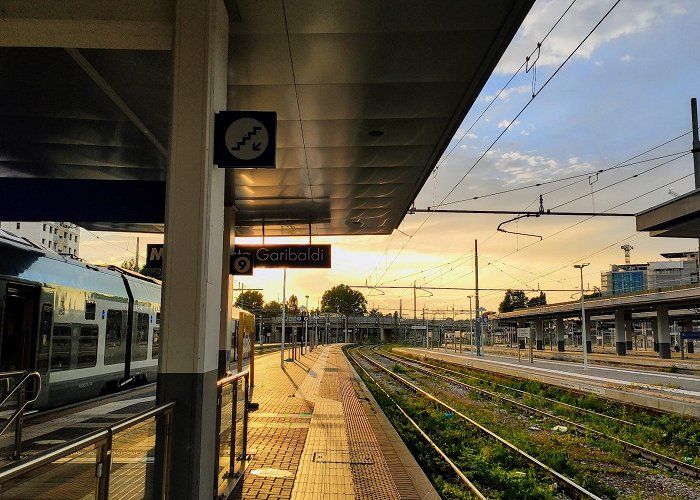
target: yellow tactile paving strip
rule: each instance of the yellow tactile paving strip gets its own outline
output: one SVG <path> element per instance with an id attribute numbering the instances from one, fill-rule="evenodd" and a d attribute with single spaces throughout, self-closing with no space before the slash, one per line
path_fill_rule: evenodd
<path id="1" fill-rule="evenodd" d="M 293 499 L 297 500 L 318 499 L 402 499 L 394 480 L 397 475 L 396 466 L 390 471 L 375 433 L 377 426 L 369 422 L 366 401 L 360 401 L 352 381 L 354 372 L 342 353 L 339 344 L 317 348 L 294 362 L 286 362 L 284 371 L 280 368 L 278 355 L 261 357 L 256 360 L 256 383 L 252 400 L 260 404 L 259 411 L 249 413 L 249 452 L 253 456 L 244 476 L 229 499 Z M 403 498 L 416 498 L 412 494 Z"/>

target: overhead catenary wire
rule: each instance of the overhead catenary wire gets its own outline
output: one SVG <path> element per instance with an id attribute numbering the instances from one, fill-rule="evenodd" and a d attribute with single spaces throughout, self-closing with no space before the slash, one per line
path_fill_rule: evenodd
<path id="1" fill-rule="evenodd" d="M 545 89 L 552 80 L 573 56 L 617 6 L 621 0 L 617 0 L 582 40 L 549 77 L 537 91 L 533 93 L 532 97 L 518 112 L 513 119 L 509 121 L 505 127 L 483 153 L 479 157 L 476 161 L 450 190 L 436 207 L 441 206 L 475 168 L 517 120 L 534 101 L 537 96 Z"/>
<path id="2" fill-rule="evenodd" d="M 449 192 L 437 206 L 441 206 L 454 191 L 500 139 L 511 126 L 516 119 L 527 109 L 534 100 L 548 85 L 552 80 L 600 25 L 610 14 L 620 2 L 622 0 L 617 0 L 613 5 L 558 67 L 554 72 L 544 83 L 537 92 L 533 93 L 532 97 L 518 113 L 515 118 L 511 121 L 497 137 L 480 157 Z M 379 283 L 394 264 L 403 251 L 413 238 L 424 226 L 433 214 L 428 215 L 408 239 L 401 247 L 392 261 L 382 274 L 375 282 Z M 573 6 L 573 1 L 566 12 Z M 560 18 L 555 25 L 559 24 Z M 534 50 L 540 50 L 539 47 Z"/>
<path id="3" fill-rule="evenodd" d="M 662 159 L 683 154 L 689 153 L 689 150 L 682 151 L 634 162 L 629 161 L 669 143 L 670 141 L 664 143 L 619 164 L 603 169 L 577 174 L 555 179 L 498 191 L 463 199 L 443 203 L 441 206 L 449 205 L 471 201 L 497 196 L 548 185 L 575 179 L 580 179 L 578 182 L 569 184 L 563 187 L 569 187 L 577 183 L 586 180 L 589 176 L 609 172 L 615 170 Z M 671 140 L 678 140 L 692 132 L 687 132 Z M 562 188 L 556 189 L 542 194 L 548 194 Z"/>

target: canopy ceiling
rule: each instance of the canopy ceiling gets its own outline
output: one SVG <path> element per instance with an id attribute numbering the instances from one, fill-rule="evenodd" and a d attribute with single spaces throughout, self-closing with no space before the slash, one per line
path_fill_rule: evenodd
<path id="1" fill-rule="evenodd" d="M 228 109 L 276 111 L 278 116 L 277 169 L 227 170 L 226 203 L 236 206 L 236 234 L 244 236 L 374 234 L 387 234 L 398 226 L 485 83 L 534 1 L 504 0 L 381 0 L 227 0 L 229 15 Z M 0 176 L 13 179 L 0 185 L 0 220 L 71 220 L 93 229 L 156 230 L 162 227 L 170 112 L 172 7 L 171 1 L 4 1 L 0 13 Z M 67 192 L 57 178 L 75 181 Z"/>

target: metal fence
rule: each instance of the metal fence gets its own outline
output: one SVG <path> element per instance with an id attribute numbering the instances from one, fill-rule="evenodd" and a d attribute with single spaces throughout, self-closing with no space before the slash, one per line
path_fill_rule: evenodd
<path id="1" fill-rule="evenodd" d="M 168 403 L 134 416 L 108 428 L 93 432 L 46 453 L 0 471 L 0 499 L 39 498 L 94 498 L 99 500 L 135 498 L 168 498 L 168 473 L 170 468 L 172 444 L 171 434 L 174 403 Z"/>
<path id="2" fill-rule="evenodd" d="M 221 496 L 228 496 L 243 475 L 248 457 L 247 456 L 248 408 L 250 374 L 248 370 L 226 377 L 217 383 L 217 451 L 216 455 L 217 493 Z"/>

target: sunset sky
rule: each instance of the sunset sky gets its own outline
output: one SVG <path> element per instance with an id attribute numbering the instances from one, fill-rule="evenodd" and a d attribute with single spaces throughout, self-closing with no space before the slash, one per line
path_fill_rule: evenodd
<path id="1" fill-rule="evenodd" d="M 690 99 L 700 95 L 697 49 L 700 45 L 700 14 L 693 0 L 623 0 L 561 69 L 557 69 L 614 4 L 613 0 L 579 0 L 544 41 L 533 71 L 521 70 L 508 82 L 569 5 L 569 0 L 538 1 L 416 201 L 416 208 L 432 207 L 486 210 L 537 210 L 543 194 L 544 208 L 556 211 L 636 213 L 670 199 L 694 189 L 691 143 Z M 474 287 L 474 240 L 479 242 L 480 288 L 553 289 L 570 291 L 546 292 L 550 303 L 577 298 L 580 276 L 573 264 L 590 262 L 584 270 L 584 287 L 600 286 L 600 274 L 612 264 L 625 262 L 621 245 L 632 244 L 632 262 L 661 261 L 660 252 L 697 250 L 697 240 L 654 238 L 635 231 L 635 217 L 544 217 L 523 219 L 503 226 L 510 231 L 539 235 L 543 238 L 497 232 L 496 227 L 513 215 L 408 214 L 399 228 L 390 236 L 314 238 L 313 242 L 333 244 L 332 270 L 288 270 L 286 295 L 296 294 L 303 305 L 308 294 L 310 306 L 315 308 L 324 290 L 340 283 L 352 285 L 417 286 L 467 288 Z M 83 232 L 80 255 L 88 261 L 119 263 L 134 256 L 137 235 Z M 418 290 L 417 313 L 442 317 L 445 310 L 468 310 L 470 290 Z M 413 316 L 413 289 L 362 289 L 371 307 L 391 314 L 401 306 L 405 317 Z M 236 279 L 236 287 L 261 288 L 267 301 L 282 299 L 282 270 L 262 270 L 252 277 Z M 482 291 L 481 306 L 495 311 L 504 291 Z M 162 241 L 162 236 L 141 235 L 142 256 L 147 242 Z M 267 242 L 309 242 L 306 238 Z M 255 243 L 261 240 L 240 238 L 239 243 Z"/>

